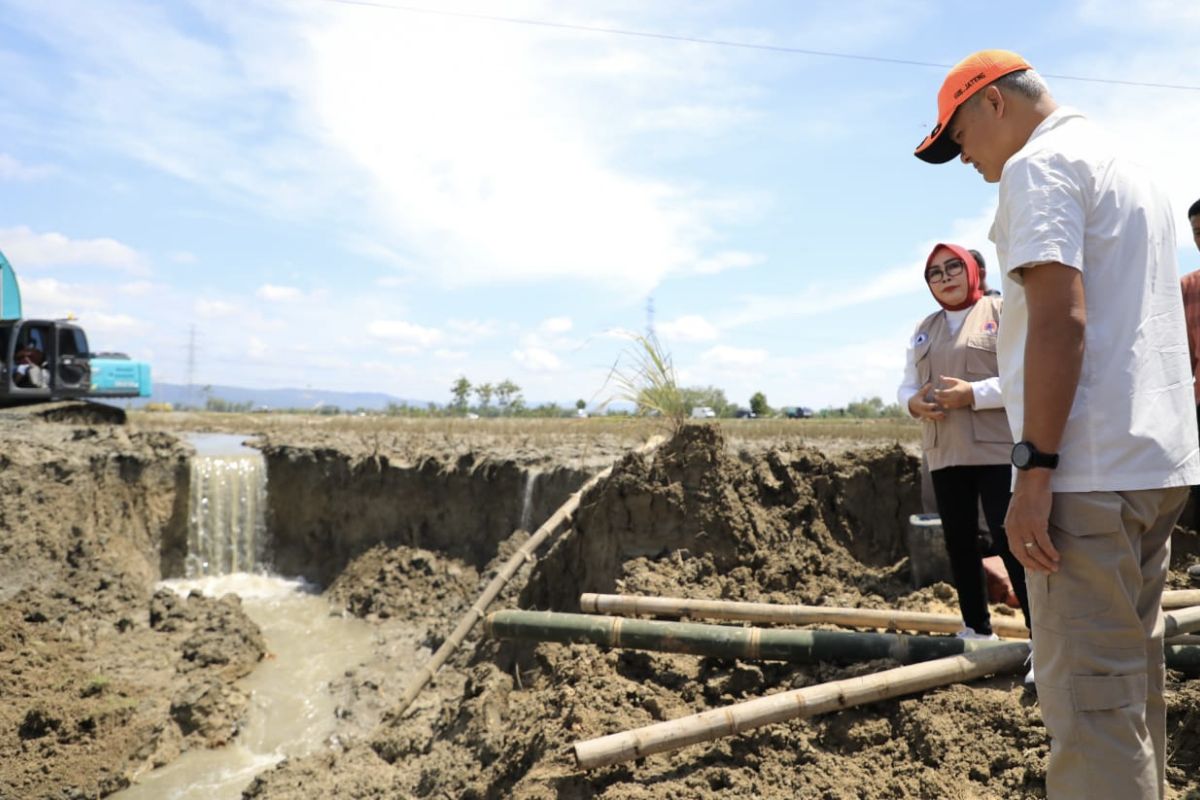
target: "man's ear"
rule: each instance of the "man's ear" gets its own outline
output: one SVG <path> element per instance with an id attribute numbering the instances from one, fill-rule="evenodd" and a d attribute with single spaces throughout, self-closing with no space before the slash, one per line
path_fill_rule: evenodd
<path id="1" fill-rule="evenodd" d="M 1003 117 L 1006 107 L 1006 98 L 999 88 L 993 84 L 986 87 L 983 91 L 982 101 L 987 109 L 990 115 L 996 118 Z"/>

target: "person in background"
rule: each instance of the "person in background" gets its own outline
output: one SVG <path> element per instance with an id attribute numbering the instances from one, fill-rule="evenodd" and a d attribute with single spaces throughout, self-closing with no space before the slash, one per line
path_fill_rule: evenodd
<path id="1" fill-rule="evenodd" d="M 985 296 L 1000 296 L 1001 292 L 997 289 L 988 286 L 986 274 L 986 263 L 984 258 L 978 250 L 972 249 L 967 250 L 975 259 L 979 269 L 980 283 L 981 292 Z"/>
<path id="2" fill-rule="evenodd" d="M 1187 273 L 1181 280 L 1181 287 L 1185 313 L 1189 349 L 1193 376 L 1197 375 L 1200 364 L 1200 269 Z M 1200 249 L 1200 200 L 1196 200 L 1188 210 L 1187 214 L 1195 245 Z M 1192 525 L 1194 530 L 1200 531 L 1200 485 L 1195 485 L 1190 488 L 1193 507 Z M 1193 387 L 1198 423 L 1200 423 L 1200 382 L 1196 382 Z M 1189 566 L 1187 573 L 1193 581 L 1200 583 L 1200 564 Z"/>
<path id="3" fill-rule="evenodd" d="M 926 317 L 917 327 L 909 346 L 903 382 L 898 391 L 898 402 L 923 423 L 923 453 L 927 460 L 964 626 L 959 637 L 993 639 L 982 551 L 979 540 L 978 509 L 981 501 L 997 554 L 1002 558 L 1029 625 L 1023 568 L 1008 550 L 1003 523 L 1009 501 L 1011 473 L 1009 462 L 1012 441 L 999 389 L 995 351 L 1002 300 L 982 294 L 978 263 L 968 250 L 953 244 L 938 244 L 926 261 L 924 277 L 932 296 L 942 309 Z"/>
<path id="4" fill-rule="evenodd" d="M 1010 547 L 1026 568 L 1036 647 L 1033 654 L 1040 710 L 1051 741 L 1045 784 L 1049 799 L 1162 800 L 1166 794 L 1166 718 L 1162 594 L 1169 564 L 1171 532 L 1188 496 L 1187 486 L 1200 483 L 1200 453 L 1176 254 L 1175 224 L 1167 197 L 1144 169 L 1125 157 L 1078 111 L 1058 106 L 1042 79 L 1019 54 L 991 49 L 969 55 L 950 70 L 938 94 L 938 122 L 914 153 L 931 164 L 958 158 L 1000 189 L 993 229 L 1006 300 L 997 351 L 1002 390 L 1013 437 L 1014 490 L 1005 522 Z"/>

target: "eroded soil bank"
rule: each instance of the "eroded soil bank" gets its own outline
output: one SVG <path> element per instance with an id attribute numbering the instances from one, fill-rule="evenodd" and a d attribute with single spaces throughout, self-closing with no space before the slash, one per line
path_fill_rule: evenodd
<path id="1" fill-rule="evenodd" d="M 390 712 L 413 670 L 439 644 L 497 568 L 536 525 L 589 474 L 614 460 L 628 442 L 567 441 L 551 447 L 513 441 L 442 443 L 274 428 L 259 440 L 268 460 L 272 533 L 280 572 L 320 579 L 331 601 L 373 624 L 375 654 L 330 687 L 338 704 L 338 732 L 325 752 L 280 764 L 246 787 L 249 798 L 710 798 L 993 798 L 1042 797 L 1047 744 L 1034 701 L 1011 675 L 805 721 L 774 725 L 719 742 L 584 774 L 571 763 L 571 743 L 771 692 L 886 668 L 890 663 L 807 667 L 558 645 L 503 645 L 474 636 L 404 716 Z M 186 520 L 187 449 L 173 435 L 99 424 L 0 420 L 0 697 L 0 798 L 89 798 L 108 795 L 145 769 L 187 748 L 219 744 L 235 734 L 247 699 L 234 682 L 263 657 L 261 640 L 236 601 L 153 593 L 154 582 L 178 567 Z M 538 562 L 525 567 L 494 606 L 575 610 L 580 591 L 614 591 L 817 604 L 952 610 L 954 591 L 943 583 L 913 592 L 902 540 L 907 515 L 917 508 L 916 460 L 911 450 L 889 443 L 816 448 L 792 442 L 727 444 L 714 427 L 694 427 L 652 457 L 622 457 L 612 477 L 586 497 L 573 526 Z M 1171 785 L 1179 798 L 1200 791 L 1200 682 L 1170 682 Z M 1196 535 L 1178 532 L 1175 587 L 1196 550 Z"/>
<path id="2" fill-rule="evenodd" d="M 576 770 L 569 751 L 571 743 L 777 691 L 879 670 L 893 663 L 806 667 L 557 645 L 502 644 L 475 639 L 407 715 L 385 715 L 376 730 L 336 751 L 283 765 L 257 779 L 246 795 L 261 800 L 292 800 L 304 797 L 569 798 L 995 798 L 1044 797 L 1043 772 L 1049 745 L 1035 703 L 1016 675 L 937 690 L 806 721 L 774 725 L 718 742 L 588 773 Z M 767 601 L 952 610 L 953 592 L 943 584 L 912 592 L 899 538 L 903 522 L 916 505 L 916 459 L 897 446 L 859 448 L 831 458 L 806 448 L 733 453 L 712 428 L 694 428 L 652 458 L 626 457 L 608 481 L 587 498 L 573 527 L 502 605 L 573 610 L 580 591 L 619 591 Z M 338 584 L 353 608 L 387 608 L 389 614 L 414 614 L 409 584 L 393 576 L 419 562 L 450 608 L 469 602 L 445 557 L 392 551 L 371 554 L 371 568 L 346 570 Z M 1179 796 L 1200 791 L 1200 684 L 1175 679 L 1170 684 L 1171 789 Z M 432 623 L 429 644 L 436 644 L 445 619 Z"/>

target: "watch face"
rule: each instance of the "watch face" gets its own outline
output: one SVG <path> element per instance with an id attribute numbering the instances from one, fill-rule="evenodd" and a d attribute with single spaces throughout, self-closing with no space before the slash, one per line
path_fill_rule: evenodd
<path id="1" fill-rule="evenodd" d="M 1012 451 L 1012 462 L 1017 468 L 1022 469 L 1028 466 L 1032 458 L 1032 453 L 1030 447 L 1026 444 L 1022 442 L 1015 445 Z"/>

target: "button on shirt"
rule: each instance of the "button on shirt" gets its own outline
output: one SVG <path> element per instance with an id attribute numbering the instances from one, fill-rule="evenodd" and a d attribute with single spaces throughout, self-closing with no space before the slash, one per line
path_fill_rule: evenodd
<path id="1" fill-rule="evenodd" d="M 1082 272 L 1087 314 L 1084 355 L 1078 386 L 1062 439 L 1059 466 L 1052 478 L 1053 492 L 1129 491 L 1200 483 L 1200 465 L 1190 359 L 1179 285 L 1173 217 L 1167 198 L 1141 167 L 1122 158 L 1078 111 L 1060 107 L 1035 129 L 1026 145 L 1005 163 L 999 186 L 999 204 L 990 237 L 996 245 L 1004 281 L 1005 308 L 997 348 L 1002 393 L 1015 441 L 1021 441 L 1025 414 L 1024 369 L 1028 314 L 1020 269 L 1055 261 Z"/>

